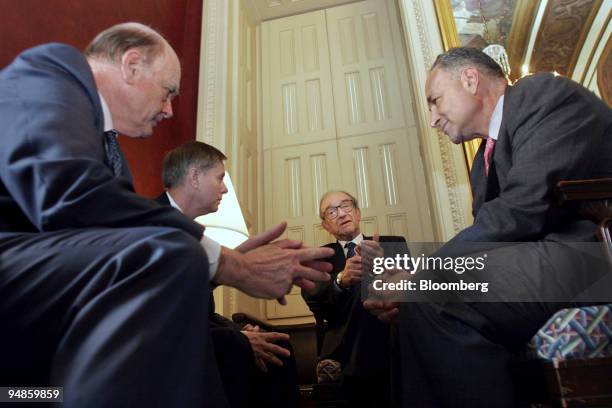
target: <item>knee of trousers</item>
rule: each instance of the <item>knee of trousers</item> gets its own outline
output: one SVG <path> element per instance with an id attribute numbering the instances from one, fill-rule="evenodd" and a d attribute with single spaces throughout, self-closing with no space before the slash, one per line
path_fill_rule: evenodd
<path id="1" fill-rule="evenodd" d="M 79 273 L 79 281 L 88 283 L 81 287 L 73 305 L 79 309 L 105 291 L 110 290 L 121 296 L 134 296 L 138 293 L 148 293 L 151 301 L 155 298 L 162 299 L 169 295 L 174 299 L 181 298 L 184 302 L 188 301 L 187 297 L 199 298 L 204 297 L 209 289 L 209 266 L 207 256 L 199 241 L 188 234 L 177 229 L 165 227 L 140 227 L 101 231 L 101 239 L 105 244 L 88 249 L 84 255 L 87 259 L 80 262 L 88 264 L 85 271 Z"/>
<path id="2" fill-rule="evenodd" d="M 207 254 L 199 241 L 183 231 L 171 228 L 161 227 L 147 227 L 140 239 L 136 239 L 128 257 L 144 263 L 141 268 L 157 271 L 162 274 L 172 273 L 183 282 L 185 286 L 196 285 L 208 287 L 210 273 Z"/>

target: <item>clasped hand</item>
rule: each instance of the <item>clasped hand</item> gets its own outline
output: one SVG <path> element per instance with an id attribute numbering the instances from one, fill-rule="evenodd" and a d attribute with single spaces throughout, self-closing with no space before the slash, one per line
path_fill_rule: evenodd
<path id="1" fill-rule="evenodd" d="M 233 251 L 222 246 L 219 269 L 214 279 L 218 283 L 233 286 L 254 297 L 271 299 L 276 298 L 284 304 L 284 295 L 290 291 L 293 284 L 310 291 L 315 287 L 315 281 L 327 281 L 332 268 L 331 264 L 317 260 L 333 255 L 333 250 L 329 248 L 314 248 L 304 247 L 300 241 L 286 239 L 272 242 L 283 234 L 287 224 L 283 222 L 273 228 L 246 241 Z"/>
<path id="2" fill-rule="evenodd" d="M 348 287 L 356 284 L 362 281 L 364 271 L 372 271 L 373 258 L 385 256 L 383 250 L 379 243 L 379 235 L 375 234 L 372 240 L 363 240 L 360 245 L 356 248 L 356 255 L 355 255 L 347 260 L 339 282 L 342 287 Z"/>

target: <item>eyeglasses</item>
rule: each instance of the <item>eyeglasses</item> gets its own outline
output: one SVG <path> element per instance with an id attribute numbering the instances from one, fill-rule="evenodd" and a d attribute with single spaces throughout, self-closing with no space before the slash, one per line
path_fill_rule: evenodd
<path id="1" fill-rule="evenodd" d="M 346 213 L 350 212 L 356 207 L 352 199 L 342 200 L 338 206 L 335 206 L 326 208 L 323 214 L 325 219 L 330 220 L 337 218 L 338 214 L 338 208 L 342 209 Z"/>

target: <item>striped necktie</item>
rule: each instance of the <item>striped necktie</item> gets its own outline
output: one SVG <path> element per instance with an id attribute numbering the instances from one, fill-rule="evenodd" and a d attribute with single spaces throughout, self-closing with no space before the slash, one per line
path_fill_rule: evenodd
<path id="1" fill-rule="evenodd" d="M 346 259 L 350 259 L 351 257 L 355 256 L 356 252 L 355 247 L 356 249 L 356 244 L 353 242 L 348 242 L 345 246 L 347 249 Z"/>
<path id="2" fill-rule="evenodd" d="M 108 131 L 104 132 L 104 143 L 106 154 L 106 159 L 107 163 L 112 170 L 115 177 L 122 175 L 122 168 L 123 164 L 119 144 L 117 140 L 118 133 L 112 129 Z"/>
<path id="3" fill-rule="evenodd" d="M 489 170 L 491 162 L 493 152 L 496 141 L 495 139 L 491 138 L 487 138 L 486 141 L 484 153 L 485 168 L 485 172 L 488 177 L 489 174 Z"/>

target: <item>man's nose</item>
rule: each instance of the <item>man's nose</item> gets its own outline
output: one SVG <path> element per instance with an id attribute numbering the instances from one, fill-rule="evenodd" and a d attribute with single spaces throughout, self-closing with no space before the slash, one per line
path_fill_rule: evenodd
<path id="1" fill-rule="evenodd" d="M 432 108 L 431 111 L 431 117 L 430 126 L 433 128 L 437 128 L 439 125 L 440 120 L 440 116 L 435 108 Z"/>
<path id="2" fill-rule="evenodd" d="M 170 99 L 166 99 L 168 100 L 165 100 L 163 105 L 162 108 L 162 113 L 164 114 L 164 118 L 168 119 L 172 117 L 173 115 L 172 102 Z"/>

